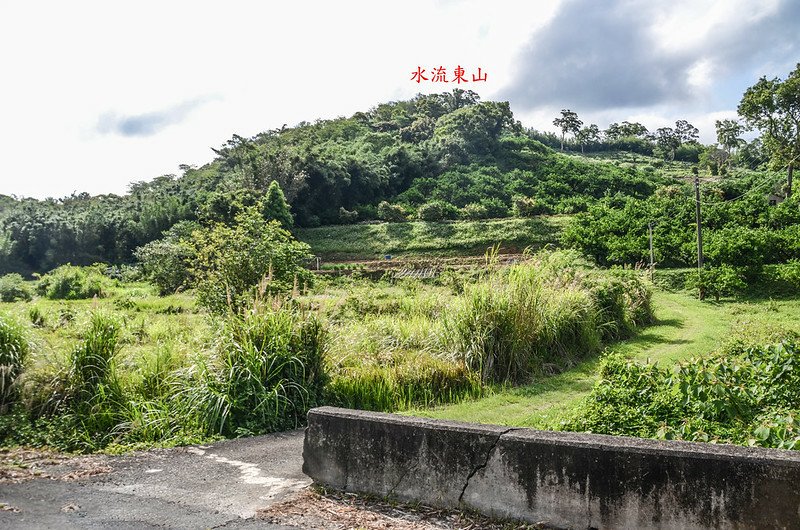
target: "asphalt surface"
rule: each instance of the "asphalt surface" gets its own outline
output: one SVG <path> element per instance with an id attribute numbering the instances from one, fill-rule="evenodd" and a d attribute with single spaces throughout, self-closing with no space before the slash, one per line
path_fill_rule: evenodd
<path id="1" fill-rule="evenodd" d="M 263 509 L 310 484 L 310 479 L 301 472 L 303 430 L 220 442 L 213 445 L 154 450 L 121 456 L 98 457 L 97 466 L 110 471 L 90 476 L 67 479 L 40 478 L 14 483 L 0 483 L 0 504 L 6 508 L 0 512 L 0 528 L 17 529 L 39 529 L 102 528 L 107 529 L 174 528 L 289 528 L 269 524 L 254 517 L 258 509 Z"/>

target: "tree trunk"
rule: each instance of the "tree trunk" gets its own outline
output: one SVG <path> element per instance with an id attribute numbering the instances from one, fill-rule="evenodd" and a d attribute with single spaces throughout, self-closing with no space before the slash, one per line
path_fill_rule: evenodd
<path id="1" fill-rule="evenodd" d="M 788 171 L 787 188 L 786 198 L 787 198 L 791 197 L 792 193 L 792 189 L 793 169 L 793 163 L 790 163 L 788 167 Z"/>

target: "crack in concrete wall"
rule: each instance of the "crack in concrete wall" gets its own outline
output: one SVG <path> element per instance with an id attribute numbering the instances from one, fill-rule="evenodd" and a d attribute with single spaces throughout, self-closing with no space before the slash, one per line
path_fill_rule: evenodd
<path id="1" fill-rule="evenodd" d="M 304 448 L 303 471 L 318 483 L 335 488 L 456 509 L 467 507 L 491 516 L 570 528 L 800 528 L 800 452 L 684 442 L 650 440 L 579 433 L 551 432 L 434 420 L 326 407 L 310 410 Z"/>
<path id="2" fill-rule="evenodd" d="M 502 436 L 517 429 L 509 428 L 498 435 L 494 442 L 486 453 L 483 463 L 473 468 L 469 475 L 467 477 L 458 499 L 460 505 L 463 501 L 464 495 L 469 485 L 470 481 L 477 472 L 486 467 Z"/>

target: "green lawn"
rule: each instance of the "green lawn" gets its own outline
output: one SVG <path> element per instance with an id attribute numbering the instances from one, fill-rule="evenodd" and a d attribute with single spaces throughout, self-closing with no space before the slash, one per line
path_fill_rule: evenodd
<path id="1" fill-rule="evenodd" d="M 609 351 L 618 352 L 637 361 L 654 361 L 666 367 L 681 359 L 709 353 L 733 335 L 737 328 L 751 326 L 779 326 L 800 332 L 800 299 L 775 301 L 767 300 L 736 303 L 731 302 L 718 304 L 699 301 L 683 293 L 671 293 L 659 291 L 654 294 L 657 322 L 646 328 L 635 337 L 612 346 Z M 597 377 L 599 357 L 580 363 L 572 369 L 529 385 L 500 391 L 483 399 L 425 410 L 414 410 L 410 414 L 424 417 L 547 429 L 557 426 L 559 421 L 589 393 Z"/>
<path id="2" fill-rule="evenodd" d="M 529 246 L 535 249 L 541 248 L 548 244 L 557 244 L 560 233 L 570 216 L 540 216 L 533 218 L 509 218 L 472 221 L 383 223 L 328 226 L 296 230 L 296 237 L 310 245 L 313 253 L 327 259 L 377 259 L 387 254 L 398 255 L 424 255 L 449 256 L 482 254 L 489 247 L 497 243 L 506 251 L 520 251 Z"/>

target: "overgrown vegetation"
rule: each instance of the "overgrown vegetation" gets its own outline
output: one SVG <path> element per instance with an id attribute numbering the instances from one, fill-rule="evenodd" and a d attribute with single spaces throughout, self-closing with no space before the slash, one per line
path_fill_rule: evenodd
<path id="1" fill-rule="evenodd" d="M 628 336 L 636 327 L 651 322 L 650 291 L 637 272 L 620 270 L 601 272 L 592 268 L 575 253 L 542 254 L 532 262 L 514 266 L 491 275 L 484 280 L 467 285 L 463 296 L 445 318 L 445 332 L 448 349 L 467 366 L 478 372 L 484 381 L 520 381 L 548 366 L 560 369 L 598 351 L 603 343 Z"/>
<path id="2" fill-rule="evenodd" d="M 13 319 L 5 315 L 0 315 L 0 414 L 5 414 L 14 402 L 17 394 L 16 383 L 30 350 L 30 343 L 22 326 Z"/>
<path id="3" fill-rule="evenodd" d="M 696 231 L 693 192 L 688 186 L 664 187 L 644 201 L 611 196 L 591 206 L 587 212 L 576 215 L 564 231 L 564 243 L 581 250 L 603 264 L 617 264 L 645 262 L 649 259 L 648 224 L 652 223 L 655 261 L 664 266 L 692 266 L 696 261 Z M 702 193 L 703 209 L 704 255 L 707 263 L 714 266 L 725 265 L 755 269 L 769 263 L 779 263 L 800 257 L 800 200 L 797 195 L 771 207 L 763 194 L 747 193 L 755 184 L 750 176 L 707 185 Z M 773 174 L 766 182 L 773 182 L 779 177 Z"/>
<path id="4" fill-rule="evenodd" d="M 32 299 L 32 294 L 31 290 L 25 282 L 23 277 L 19 274 L 15 273 L 11 273 L 0 277 L 0 302 L 13 302 L 18 300 L 22 300 L 26 301 Z"/>
<path id="5" fill-rule="evenodd" d="M 408 101 L 387 103 L 349 117 L 306 123 L 245 138 L 236 136 L 216 151 L 217 159 L 199 168 L 182 166 L 182 176 L 167 175 L 131 185 L 128 195 L 90 197 L 87 193 L 49 201 L 7 198 L 0 212 L 0 272 L 42 272 L 63 264 L 119 263 L 132 262 L 136 248 L 146 247 L 136 255 L 145 262 L 175 241 L 168 232 L 165 244 L 145 247 L 183 220 L 209 227 L 216 223 L 234 224 L 236 217 L 248 208 L 257 208 L 264 218 L 277 220 L 284 228 L 353 223 L 381 219 L 394 222 L 417 218 L 428 220 L 508 217 L 519 197 L 532 199 L 541 213 L 569 213 L 585 210 L 588 204 L 609 192 L 644 198 L 654 191 L 661 178 L 637 169 L 581 160 L 556 153 L 535 140 L 515 120 L 507 102 L 481 102 L 474 92 L 456 90 L 451 93 L 420 95 Z M 174 292 L 181 284 L 180 278 L 170 274 L 164 292 Z"/>
<path id="6" fill-rule="evenodd" d="M 525 381 L 532 375 L 569 368 L 576 360 L 597 352 L 602 343 L 622 337 L 649 319 L 649 292 L 636 271 L 599 271 L 573 253 L 547 252 L 525 258 L 531 261 L 504 268 L 491 260 L 483 269 L 452 270 L 432 280 L 367 281 L 349 277 L 330 280 L 305 294 L 297 290 L 270 295 L 264 287 L 219 311 L 205 316 L 176 295 L 163 298 L 110 283 L 105 299 L 65 302 L 38 300 L 35 305 L 14 304 L 30 325 L 14 324 L 15 336 L 51 337 L 35 341 L 30 354 L 18 356 L 7 374 L 9 388 L 19 389 L 0 419 L 0 436 L 4 443 L 24 443 L 84 451 L 152 444 L 170 444 L 283 430 L 302 424 L 307 408 L 326 403 L 376 410 L 393 411 L 460 401 L 490 393 L 495 382 Z M 508 310 L 483 314 L 480 326 L 471 329 L 479 293 L 494 288 L 494 306 Z M 505 368 L 505 351 L 512 352 L 518 363 L 513 371 Z M 481 344 L 464 356 L 461 343 Z M 280 230 L 259 216 L 258 227 Z M 491 344 L 484 339 L 487 332 L 494 333 Z"/>
<path id="7" fill-rule="evenodd" d="M 80 267 L 67 264 L 60 266 L 41 277 L 37 285 L 37 292 L 41 295 L 51 299 L 71 300 L 89 298 L 101 295 L 103 291 L 104 276 L 97 268 L 89 267 Z"/>
<path id="8" fill-rule="evenodd" d="M 575 417 L 564 425 L 565 429 L 600 433 L 698 441 L 711 441 L 791 449 L 800 448 L 800 433 L 797 426 L 800 421 L 800 372 L 796 338 L 763 346 L 748 346 L 738 343 L 707 357 L 689 359 L 678 364 L 674 369 L 630 362 L 619 356 L 608 356 L 601 365 L 601 378 Z"/>

